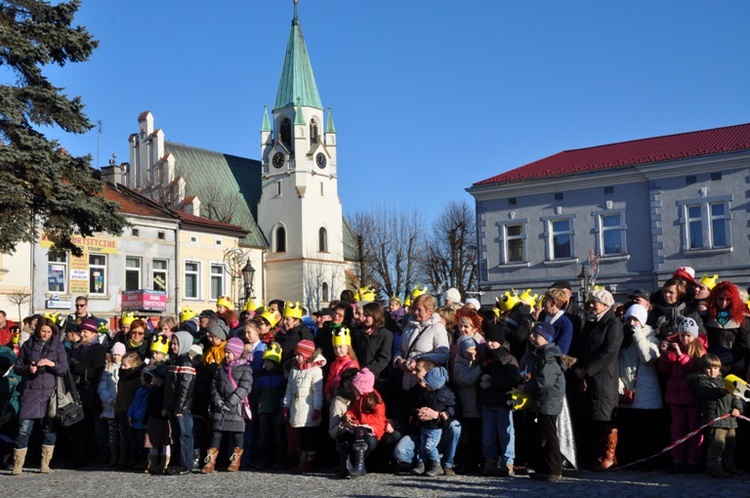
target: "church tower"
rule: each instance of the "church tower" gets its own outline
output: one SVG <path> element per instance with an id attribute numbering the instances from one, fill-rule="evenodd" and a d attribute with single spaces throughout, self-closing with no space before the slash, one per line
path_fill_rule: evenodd
<path id="1" fill-rule="evenodd" d="M 266 257 L 266 293 L 268 297 L 301 302 L 312 312 L 337 297 L 345 286 L 342 208 L 337 189 L 337 164 L 336 133 L 330 108 L 325 114 L 320 97 L 297 13 L 297 4 L 295 0 L 293 17 L 275 103 L 270 118 L 267 107 L 264 112 L 261 130 L 261 142 L 263 186 L 258 212 L 259 224 L 269 243 L 269 252 Z"/>

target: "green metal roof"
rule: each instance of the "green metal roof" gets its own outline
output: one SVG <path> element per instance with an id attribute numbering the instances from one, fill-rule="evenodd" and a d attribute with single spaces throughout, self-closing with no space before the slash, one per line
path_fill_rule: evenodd
<path id="1" fill-rule="evenodd" d="M 330 107 L 328 107 L 328 113 L 326 125 L 325 129 L 325 133 L 336 133 L 332 112 Z"/>
<path id="2" fill-rule="evenodd" d="M 298 98 L 300 105 L 319 109 L 323 109 L 302 31 L 295 12 L 295 16 L 292 22 L 275 103 L 274 110 L 298 104 Z"/>
<path id="3" fill-rule="evenodd" d="M 213 201 L 231 212 L 231 223 L 240 226 L 249 231 L 248 235 L 240 243 L 254 247 L 267 247 L 268 243 L 257 224 L 257 207 L 262 193 L 261 162 L 250 159 L 166 141 L 165 152 L 174 155 L 176 174 L 184 179 L 186 184 L 185 196 L 197 196 L 201 202 L 201 216 L 208 217 L 209 213 L 205 212 L 208 204 Z"/>
<path id="4" fill-rule="evenodd" d="M 295 118 L 294 125 L 306 125 L 303 113 L 301 107 L 302 106 L 298 104 L 295 110 Z"/>
<path id="5" fill-rule="evenodd" d="M 271 132 L 272 130 L 270 123 L 267 107 L 268 106 L 264 105 L 264 112 L 262 124 L 261 132 Z"/>

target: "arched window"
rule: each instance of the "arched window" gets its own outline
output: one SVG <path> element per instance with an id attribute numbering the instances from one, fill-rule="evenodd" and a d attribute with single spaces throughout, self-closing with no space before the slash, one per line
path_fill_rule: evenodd
<path id="1" fill-rule="evenodd" d="M 290 118 L 284 118 L 281 123 L 280 128 L 281 142 L 288 148 L 286 149 L 291 149 L 292 141 L 292 124 Z"/>
<path id="2" fill-rule="evenodd" d="M 286 232 L 284 226 L 279 226 L 276 230 L 276 252 L 286 252 Z"/>
<path id="3" fill-rule="evenodd" d="M 314 144 L 319 142 L 319 130 L 317 121 L 314 119 L 312 119 L 309 126 L 309 132 L 310 136 L 311 144 Z"/>
<path id="4" fill-rule="evenodd" d="M 321 287 L 321 297 L 323 302 L 328 302 L 329 300 L 329 288 L 328 283 L 324 282 Z"/>
<path id="5" fill-rule="evenodd" d="M 319 252 L 328 252 L 327 239 L 327 231 L 325 227 L 321 227 L 319 230 Z"/>

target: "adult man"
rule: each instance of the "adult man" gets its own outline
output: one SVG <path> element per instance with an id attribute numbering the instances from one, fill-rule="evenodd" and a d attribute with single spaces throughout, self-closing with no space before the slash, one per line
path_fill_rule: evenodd
<path id="1" fill-rule="evenodd" d="M 315 316 L 315 323 L 317 330 L 322 329 L 326 323 L 332 320 L 333 311 L 329 308 L 324 308 L 312 314 Z"/>
<path id="2" fill-rule="evenodd" d="M 82 323 L 87 318 L 97 319 L 92 313 L 88 311 L 88 300 L 86 296 L 77 296 L 75 300 L 75 311 L 68 316 L 65 323 L 66 329 L 72 326 L 76 326 Z"/>
<path id="3" fill-rule="evenodd" d="M 13 321 L 7 320 L 7 316 L 5 311 L 0 310 L 0 346 L 7 346 L 10 342 L 12 333 L 11 330 L 12 328 L 17 326 Z"/>
<path id="4" fill-rule="evenodd" d="M 651 304 L 650 299 L 651 298 L 650 293 L 642 289 L 637 289 L 628 296 L 629 301 L 633 303 L 642 305 L 648 312 L 651 308 Z"/>

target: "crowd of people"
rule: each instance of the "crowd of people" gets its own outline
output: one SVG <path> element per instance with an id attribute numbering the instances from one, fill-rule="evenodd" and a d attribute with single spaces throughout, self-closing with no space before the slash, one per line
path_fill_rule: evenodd
<path id="1" fill-rule="evenodd" d="M 716 479 L 740 475 L 747 462 L 747 428 L 737 422 L 745 410 L 744 384 L 750 365 L 750 318 L 745 290 L 715 276 L 696 279 L 692 268 L 681 268 L 655 293 L 637 289 L 621 304 L 606 289 L 594 288 L 579 307 L 568 281 L 553 282 L 542 296 L 509 292 L 483 308 L 475 298 L 463 301 L 457 289 L 448 289 L 441 307 L 426 289 L 416 288 L 405 304 L 395 297 L 381 305 L 370 288 L 343 292 L 340 300 L 310 314 L 297 303 L 274 300 L 263 308 L 250 301 L 239 311 L 227 296 L 218 299 L 216 310 L 182 310 L 179 316 L 150 318 L 124 314 L 116 327 L 89 312 L 86 296 L 78 296 L 74 314 L 33 315 L 16 326 L 0 310 L 0 452 L 12 475 L 21 475 L 27 459 L 39 458 L 42 473 L 50 472 L 50 463 L 76 468 L 98 463 L 112 469 L 174 475 L 245 470 L 308 473 L 316 469 L 352 479 L 376 470 L 431 476 L 471 473 L 509 477 L 524 473 L 537 480 L 559 481 L 565 469 L 609 470 L 624 465 L 684 474 L 705 470 Z M 84 417 L 71 423 L 60 418 L 62 393 L 75 392 Z M 663 448 L 705 425 L 704 430 L 671 449 L 668 462 L 657 456 Z"/>

